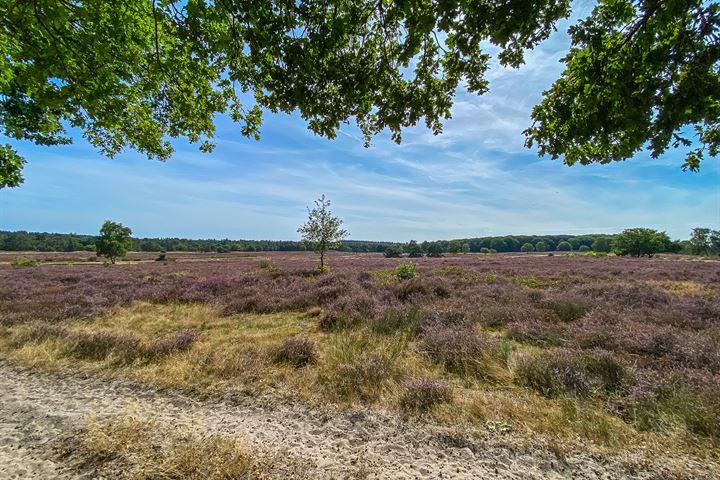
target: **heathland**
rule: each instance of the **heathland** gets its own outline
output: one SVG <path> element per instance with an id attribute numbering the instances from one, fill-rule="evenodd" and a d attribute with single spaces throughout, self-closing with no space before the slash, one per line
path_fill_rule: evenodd
<path id="1" fill-rule="evenodd" d="M 11 461 L 15 471 L 144 478 L 488 476 L 503 478 L 625 477 L 648 478 L 717 478 L 720 472 L 720 260 L 676 255 L 641 258 L 563 254 L 464 254 L 435 258 L 385 258 L 379 254 L 330 254 L 330 272 L 318 274 L 312 253 L 169 253 L 162 262 L 153 254 L 130 254 L 126 260 L 107 268 L 89 253 L 27 253 L 41 262 L 12 266 L 16 253 L 0 253 L 0 367 L 3 379 L 0 459 Z"/>

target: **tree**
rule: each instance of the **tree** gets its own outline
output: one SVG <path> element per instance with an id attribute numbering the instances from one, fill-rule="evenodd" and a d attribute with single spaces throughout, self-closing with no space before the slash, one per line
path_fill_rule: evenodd
<path id="1" fill-rule="evenodd" d="M 578 249 L 578 251 L 583 252 L 587 252 L 591 251 L 591 248 L 589 246 L 585 245 L 580 245 Z"/>
<path id="2" fill-rule="evenodd" d="M 4 53 L 0 68 L 0 126 L 7 137 L 43 145 L 69 144 L 66 127 L 72 125 L 105 155 L 113 156 L 129 146 L 152 158 L 166 159 L 174 152 L 168 139 L 184 137 L 210 152 L 217 115 L 228 114 L 244 136 L 258 138 L 264 112 L 298 112 L 313 133 L 334 139 L 341 124 L 354 119 L 368 144 L 374 135 L 387 128 L 398 143 L 403 129 L 423 121 L 435 135 L 441 132 L 460 84 L 476 95 L 486 93 L 489 83 L 485 77 L 494 45 L 500 65 L 516 67 L 524 62 L 524 53 L 551 35 L 557 21 L 570 15 L 570 0 L 479 2 L 397 2 L 366 0 L 339 2 L 250 2 L 198 0 L 126 0 L 119 9 L 115 3 L 99 0 L 12 2 L 0 0 L 0 42 Z M 689 150 L 684 166 L 696 171 L 704 155 L 716 156 L 719 148 L 717 45 L 720 5 L 709 1 L 612 0 L 600 2 L 593 14 L 570 29 L 572 43 L 564 72 L 533 111 L 534 124 L 526 131 L 528 146 L 539 145 L 540 152 L 573 164 L 627 159 L 649 142 L 652 156 L 660 156 L 668 147 L 691 147 L 691 139 L 683 132 L 694 130 L 700 146 Z M 0 146 L 0 187 L 20 185 L 25 160 L 8 145 Z M 241 99 L 235 88 L 248 93 Z"/>
<path id="3" fill-rule="evenodd" d="M 461 83 L 471 92 L 482 94 L 489 88 L 484 74 L 492 60 L 485 45 L 496 45 L 500 64 L 516 67 L 523 63 L 525 51 L 551 35 L 556 21 L 570 14 L 569 0 L 546 0 L 534 2 L 432 2 L 412 3 L 369 0 L 284 2 L 276 1 L 249 2 L 198 0 L 126 0 L 120 9 L 114 1 L 90 0 L 15 2 L 0 0 L 0 43 L 4 55 L 0 67 L 0 124 L 8 137 L 44 145 L 68 144 L 66 125 L 79 128 L 89 142 L 111 157 L 129 145 L 151 158 L 168 158 L 173 150 L 168 138 L 184 137 L 210 151 L 216 115 L 226 113 L 237 122 L 243 135 L 258 138 L 263 112 L 298 112 L 314 133 L 334 139 L 341 124 L 354 118 L 366 141 L 387 127 L 399 143 L 402 129 L 422 121 L 436 134 L 441 133 L 443 120 L 449 118 L 455 93 Z M 11 166 L 11 175 L 1 179 L 7 185 L 17 184 L 21 165 L 8 147 L 0 147 L 0 166 Z M 248 93 L 249 103 L 239 97 L 235 89 Z"/>
<path id="4" fill-rule="evenodd" d="M 387 258 L 397 258 L 402 256 L 403 252 L 402 246 L 398 244 L 394 244 L 389 246 L 385 249 L 384 256 Z"/>
<path id="5" fill-rule="evenodd" d="M 470 248 L 469 244 L 460 240 L 453 240 L 448 243 L 448 247 L 447 249 L 448 253 L 458 254 L 459 253 L 465 253 L 469 252 Z"/>
<path id="6" fill-rule="evenodd" d="M 710 241 L 711 229 L 707 228 L 694 228 L 692 231 L 690 241 L 689 239 L 692 255 L 709 255 L 711 250 L 711 245 Z"/>
<path id="7" fill-rule="evenodd" d="M 523 252 L 527 253 L 535 251 L 535 247 L 530 243 L 524 243 L 521 248 L 521 252 Z"/>
<path id="8" fill-rule="evenodd" d="M 431 242 L 426 249 L 427 255 L 427 257 L 436 257 L 434 258 L 442 257 L 444 252 L 443 251 L 441 244 L 438 242 Z"/>
<path id="9" fill-rule="evenodd" d="M 538 252 L 545 252 L 547 249 L 546 243 L 542 241 L 538 241 L 535 245 L 535 250 Z"/>
<path id="10" fill-rule="evenodd" d="M 424 251 L 422 247 L 414 240 L 410 240 L 406 249 L 407 253 L 410 258 L 418 258 L 424 256 Z"/>
<path id="11" fill-rule="evenodd" d="M 669 238 L 665 232 L 660 232 L 656 230 L 648 228 L 632 228 L 625 230 L 616 236 L 613 243 L 615 251 L 618 255 L 627 255 L 639 257 L 644 256 L 652 257 L 657 253 L 663 252 L 671 242 Z"/>
<path id="12" fill-rule="evenodd" d="M 103 223 L 100 231 L 100 235 L 95 243 L 97 256 L 103 256 L 109 259 L 112 264 L 115 264 L 117 258 L 122 258 L 132 247 L 132 238 L 131 240 L 132 230 L 128 227 L 126 227 L 121 224 L 108 220 Z"/>
<path id="13" fill-rule="evenodd" d="M 557 246 L 557 251 L 572 251 L 572 246 L 569 242 L 565 241 L 561 241 Z"/>
<path id="14" fill-rule="evenodd" d="M 710 234 L 710 246 L 711 252 L 715 255 L 720 255 L 720 230 L 712 230 Z"/>
<path id="15" fill-rule="evenodd" d="M 606 0 L 599 3 L 590 16 L 569 29 L 572 44 L 569 52 L 563 60 L 566 67 L 562 75 L 544 95 L 542 102 L 532 110 L 533 125 L 525 131 L 528 146 L 538 145 L 540 154 L 562 159 L 567 164 L 609 163 L 630 158 L 646 145 L 652 157 L 657 158 L 670 148 L 687 147 L 683 169 L 697 171 L 705 154 L 716 157 L 720 148 L 720 115 L 717 108 L 720 95 L 720 76 L 717 66 L 720 29 L 720 3 L 700 0 L 672 1 L 644 0 Z"/>
<path id="16" fill-rule="evenodd" d="M 333 216 L 329 209 L 331 204 L 323 194 L 319 199 L 315 201 L 315 208 L 312 209 L 308 208 L 308 221 L 297 230 L 302 236 L 304 243 L 320 255 L 320 261 L 319 272 L 326 272 L 325 259 L 325 255 L 328 250 L 339 247 L 342 239 L 348 235 L 347 231 L 340 228 L 343 222 L 340 218 Z"/>
<path id="17" fill-rule="evenodd" d="M 592 250 L 596 252 L 604 252 L 606 253 L 611 251 L 610 239 L 606 237 L 597 237 L 592 244 Z"/>

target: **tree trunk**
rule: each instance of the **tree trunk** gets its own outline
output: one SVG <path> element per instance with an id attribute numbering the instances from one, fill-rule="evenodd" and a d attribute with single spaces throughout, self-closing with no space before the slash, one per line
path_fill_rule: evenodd
<path id="1" fill-rule="evenodd" d="M 324 272 L 324 251 L 321 251 L 320 254 L 320 271 L 321 273 Z"/>

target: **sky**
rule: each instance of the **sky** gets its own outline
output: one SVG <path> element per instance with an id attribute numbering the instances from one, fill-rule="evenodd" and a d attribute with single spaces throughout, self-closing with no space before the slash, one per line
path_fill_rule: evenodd
<path id="1" fill-rule="evenodd" d="M 396 145 L 387 134 L 378 135 L 369 149 L 364 147 L 356 127 L 344 126 L 334 141 L 313 135 L 299 115 L 265 114 L 260 142 L 244 138 L 230 119 L 219 116 L 215 151 L 209 155 L 184 142 L 175 142 L 176 152 L 168 162 L 151 161 L 131 150 L 111 159 L 103 157 L 75 133 L 72 146 L 40 147 L 3 138 L 28 159 L 23 186 L 0 190 L 0 229 L 96 234 L 106 218 L 124 223 L 139 237 L 165 237 L 298 240 L 297 228 L 307 217 L 306 207 L 323 193 L 332 201 L 332 211 L 343 219 L 351 239 L 387 241 L 430 240 L 513 234 L 559 234 L 614 233 L 630 227 L 643 226 L 666 231 L 673 238 L 688 238 L 691 229 L 700 225 L 720 229 L 720 161 L 707 159 L 698 173 L 682 172 L 683 152 L 672 151 L 656 161 L 643 151 L 628 161 L 607 165 L 567 166 L 524 147 L 522 131 L 531 124 L 530 111 L 564 68 L 560 61 L 570 45 L 566 30 L 573 18 L 589 15 L 591 6 L 576 2 L 571 20 L 558 23 L 558 31 L 527 56 L 525 65 L 518 69 L 501 68 L 494 59 L 487 76 L 491 92 L 480 96 L 460 90 L 442 135 L 435 136 L 422 125 L 404 131 L 402 145 Z"/>

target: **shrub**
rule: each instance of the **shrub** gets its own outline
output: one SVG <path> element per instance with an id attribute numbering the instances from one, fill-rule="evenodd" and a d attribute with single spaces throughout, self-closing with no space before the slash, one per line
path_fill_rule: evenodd
<path id="1" fill-rule="evenodd" d="M 579 252 L 588 252 L 592 249 L 589 246 L 585 245 L 580 245 L 578 249 Z"/>
<path id="2" fill-rule="evenodd" d="M 506 326 L 506 334 L 508 338 L 518 341 L 540 346 L 556 346 L 561 344 L 565 330 L 565 326 L 536 319 L 530 319 L 526 321 L 514 321 Z"/>
<path id="3" fill-rule="evenodd" d="M 41 342 L 50 339 L 67 337 L 70 333 L 68 329 L 59 325 L 42 322 L 33 325 L 22 335 L 20 339 L 22 343 L 32 341 Z"/>
<path id="4" fill-rule="evenodd" d="M 113 353 L 119 360 L 131 362 L 143 354 L 142 348 L 139 339 L 129 334 L 102 331 L 100 332 L 74 332 L 67 336 L 66 354 L 77 358 L 100 361 L 105 359 Z"/>
<path id="5" fill-rule="evenodd" d="M 587 299 L 577 296 L 570 296 L 566 297 L 556 296 L 545 301 L 544 306 L 554 312 L 562 322 L 570 322 L 578 320 L 581 318 L 592 309 L 592 305 Z"/>
<path id="6" fill-rule="evenodd" d="M 542 287 L 542 283 L 537 279 L 533 277 L 515 277 L 515 283 L 521 286 L 524 286 L 530 288 L 538 288 Z"/>
<path id="7" fill-rule="evenodd" d="M 14 259 L 11 263 L 12 266 L 17 267 L 36 267 L 40 264 L 37 260 L 23 257 L 19 257 Z"/>
<path id="8" fill-rule="evenodd" d="M 334 389 L 342 398 L 349 399 L 356 397 L 362 400 L 369 401 L 376 399 L 380 394 L 388 381 L 394 374 L 394 367 L 390 359 L 375 353 L 369 353 L 358 357 L 347 363 L 338 364 L 332 378 L 332 385 Z"/>
<path id="9" fill-rule="evenodd" d="M 485 254 L 490 254 L 491 252 L 490 248 L 484 247 L 480 249 L 480 253 Z"/>
<path id="10" fill-rule="evenodd" d="M 410 263 L 404 263 L 397 266 L 394 273 L 397 278 L 401 281 L 408 280 L 417 277 L 416 264 Z"/>
<path id="11" fill-rule="evenodd" d="M 294 336 L 285 339 L 275 353 L 274 360 L 279 363 L 287 363 L 297 368 L 300 368 L 317 361 L 317 355 L 315 345 L 313 341 L 305 337 L 298 336 Z"/>
<path id="12" fill-rule="evenodd" d="M 450 386 L 443 382 L 435 379 L 425 378 L 417 378 L 408 380 L 403 383 L 403 392 L 400 401 L 400 406 L 403 411 L 407 413 L 425 413 L 439 405 L 452 402 L 452 390 Z"/>
<path id="13" fill-rule="evenodd" d="M 417 332 L 425 318 L 425 312 L 421 309 L 417 307 L 409 307 L 405 308 L 390 308 L 385 311 L 382 316 L 377 317 L 370 322 L 373 332 L 385 335 L 394 333 L 400 331 L 404 331 L 409 333 L 414 336 Z"/>
<path id="14" fill-rule="evenodd" d="M 499 340 L 489 335 L 477 333 L 469 327 L 434 325 L 423 330 L 422 340 L 418 346 L 419 350 L 425 354 L 430 360 L 443 366 L 447 371 L 465 376 L 493 377 L 492 359 L 499 345 Z"/>
<path id="15" fill-rule="evenodd" d="M 167 255 L 165 251 L 163 250 L 164 251 L 160 251 L 158 257 L 154 260 L 157 261 L 166 261 L 167 259 Z"/>
<path id="16" fill-rule="evenodd" d="M 402 246 L 397 244 L 394 244 L 387 247 L 384 252 L 384 256 L 387 258 L 398 258 L 402 256 L 403 252 Z"/>
<path id="17" fill-rule="evenodd" d="M 154 342 L 148 347 L 147 353 L 150 357 L 170 354 L 170 353 L 189 350 L 192 346 L 200 334 L 199 330 L 193 328 L 174 332 L 161 339 Z"/>
<path id="18" fill-rule="evenodd" d="M 532 389 L 547 397 L 555 397 L 561 394 L 567 393 L 582 397 L 586 396 L 612 394 L 621 392 L 631 384 L 631 376 L 627 368 L 607 352 L 592 354 L 582 354 L 568 350 L 556 350 L 533 356 L 521 356 L 515 367 L 516 381 L 522 385 Z"/>

